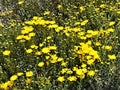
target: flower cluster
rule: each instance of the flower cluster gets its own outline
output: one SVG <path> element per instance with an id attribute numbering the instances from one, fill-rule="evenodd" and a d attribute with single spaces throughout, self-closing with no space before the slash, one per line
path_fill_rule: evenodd
<path id="1" fill-rule="evenodd" d="M 1 79 L 0 89 L 7 90 L 14 89 L 15 86 L 19 89 L 31 90 L 44 88 L 45 90 L 49 89 L 56 89 L 57 86 L 61 90 L 62 90 L 64 86 L 71 89 L 72 86 L 77 86 L 79 83 L 79 87 L 84 87 L 88 86 L 82 85 L 87 83 L 89 85 L 92 81 L 95 85 L 95 81 L 98 84 L 104 81 L 104 77 L 110 76 L 114 75 L 116 69 L 115 65 L 118 59 L 118 48 L 119 36 L 117 36 L 119 33 L 119 15 L 120 13 L 119 8 L 120 2 L 117 2 L 115 6 L 109 1 L 101 1 L 95 0 L 87 2 L 88 1 L 83 0 L 84 3 L 81 2 L 69 5 L 64 5 L 60 4 L 56 5 L 56 9 L 60 12 L 54 11 L 53 13 L 52 10 L 46 9 L 41 15 L 33 14 L 37 16 L 31 16 L 30 14 L 31 18 L 24 21 L 24 22 L 17 24 L 15 20 L 11 20 L 10 30 L 6 31 L 6 29 L 1 23 L 0 29 L 4 29 L 0 35 L 1 42 L 0 40 L 1 49 L 0 53 L 2 53 L 0 63 L 0 71 L 1 69 L 0 76 L 1 74 L 0 81 Z M 27 1 L 21 0 L 17 2 L 18 7 L 27 8 L 28 3 L 26 3 Z M 35 1 L 31 1 L 31 3 L 36 3 Z M 3 78 L 5 74 L 7 78 Z M 0 14 L 0 16 L 6 16 L 1 14 Z M 71 90 L 76 89 L 75 87 Z M 98 85 L 101 86 L 102 84 Z M 115 77 L 118 75 L 114 76 Z"/>

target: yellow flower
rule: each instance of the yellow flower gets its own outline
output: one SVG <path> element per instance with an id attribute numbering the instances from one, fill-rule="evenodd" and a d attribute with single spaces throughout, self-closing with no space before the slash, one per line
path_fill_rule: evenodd
<path id="1" fill-rule="evenodd" d="M 99 31 L 95 30 L 97 31 L 94 31 L 90 34 L 94 35 L 94 36 L 99 34 Z"/>
<path id="2" fill-rule="evenodd" d="M 30 34 L 29 32 L 29 37 L 34 37 L 35 35 L 34 31 L 33 33 L 32 31 Z"/>
<path id="3" fill-rule="evenodd" d="M 9 56 L 10 54 L 10 50 L 5 50 L 3 53 L 4 56 Z"/>
<path id="4" fill-rule="evenodd" d="M 120 14 L 120 11 L 117 11 L 117 14 Z"/>
<path id="5" fill-rule="evenodd" d="M 79 78 L 83 79 L 85 76 L 85 75 L 82 69 L 78 69 L 76 70 L 76 74 L 77 74 Z"/>
<path id="6" fill-rule="evenodd" d="M 9 10 L 8 13 L 8 14 L 12 14 L 13 12 L 13 10 Z"/>
<path id="7" fill-rule="evenodd" d="M 97 46 L 101 46 L 101 43 L 100 42 L 96 42 L 95 45 Z"/>
<path id="8" fill-rule="evenodd" d="M 81 22 L 81 26 L 83 26 L 87 24 L 88 20 L 83 20 L 85 21 Z"/>
<path id="9" fill-rule="evenodd" d="M 3 22 L 0 22 L 0 27 L 4 27 L 5 26 L 1 23 Z"/>
<path id="10" fill-rule="evenodd" d="M 5 16 L 6 14 L 6 12 L 1 12 L 0 16 Z"/>
<path id="11" fill-rule="evenodd" d="M 105 8 L 105 4 L 101 4 L 100 7 L 101 8 Z"/>
<path id="12" fill-rule="evenodd" d="M 7 84 L 8 87 L 12 87 L 13 85 L 13 81 L 8 81 L 4 83 Z"/>
<path id="13" fill-rule="evenodd" d="M 85 8 L 82 6 L 80 7 L 79 8 L 81 12 L 85 11 Z"/>
<path id="14" fill-rule="evenodd" d="M 44 43 L 40 43 L 39 46 L 39 47 L 43 47 L 44 45 Z"/>
<path id="15" fill-rule="evenodd" d="M 110 51 L 111 49 L 112 51 L 112 46 L 107 46 L 109 45 L 105 46 L 102 46 L 102 48 Z"/>
<path id="16" fill-rule="evenodd" d="M 32 53 L 33 50 L 32 49 L 28 49 L 27 48 L 26 53 Z"/>
<path id="17" fill-rule="evenodd" d="M 57 62 L 58 61 L 59 62 L 63 61 L 63 58 L 58 58 Z"/>
<path id="18" fill-rule="evenodd" d="M 26 71 L 26 77 L 30 77 L 33 76 L 33 72 L 32 71 L 28 71 L 27 73 Z"/>
<path id="19" fill-rule="evenodd" d="M 95 10 L 97 13 L 100 9 L 101 8 L 95 8 Z"/>
<path id="20" fill-rule="evenodd" d="M 83 63 L 81 66 L 83 68 L 85 68 L 87 65 Z"/>
<path id="21" fill-rule="evenodd" d="M 25 42 L 25 40 L 20 40 L 19 43 L 21 43 Z"/>
<path id="22" fill-rule="evenodd" d="M 74 5 L 73 8 L 77 8 L 78 7 Z"/>
<path id="23" fill-rule="evenodd" d="M 65 74 L 68 69 L 67 68 L 63 68 L 61 72 L 61 74 Z"/>
<path id="24" fill-rule="evenodd" d="M 58 9 L 62 8 L 62 5 L 58 5 L 57 7 Z"/>
<path id="25" fill-rule="evenodd" d="M 113 26 L 115 23 L 116 22 L 113 21 L 109 22 L 109 26 Z"/>
<path id="26" fill-rule="evenodd" d="M 113 48 L 110 46 L 105 46 L 106 51 L 107 50 L 111 50 Z"/>
<path id="27" fill-rule="evenodd" d="M 62 61 L 61 64 L 61 66 L 65 66 L 63 67 L 67 66 L 67 62 Z"/>
<path id="28" fill-rule="evenodd" d="M 30 32 L 34 30 L 35 29 L 31 26 L 25 26 L 24 25 L 23 30 L 27 30 L 25 31 Z M 22 34 L 24 34 L 23 32 Z"/>
<path id="29" fill-rule="evenodd" d="M 115 54 L 111 55 L 108 55 L 108 58 L 111 60 L 117 59 L 116 58 Z"/>
<path id="30" fill-rule="evenodd" d="M 57 59 L 54 59 L 54 58 L 49 61 L 52 63 L 56 63 L 57 61 Z"/>
<path id="31" fill-rule="evenodd" d="M 37 46 L 33 44 L 34 45 L 29 46 L 33 49 L 33 48 L 36 49 L 39 47 Z"/>
<path id="32" fill-rule="evenodd" d="M 55 46 L 49 46 L 49 49 L 52 50 L 56 50 L 57 47 Z"/>
<path id="33" fill-rule="evenodd" d="M 18 4 L 20 5 L 24 3 L 24 1 L 19 1 Z"/>
<path id="34" fill-rule="evenodd" d="M 24 34 L 28 34 L 30 32 L 27 30 L 22 30 L 21 33 Z"/>
<path id="35" fill-rule="evenodd" d="M 74 26 L 75 25 L 80 25 L 80 22 L 75 22 Z"/>
<path id="36" fill-rule="evenodd" d="M 58 79 L 58 81 L 63 82 L 65 80 L 64 77 L 65 76 L 59 76 Z"/>
<path id="37" fill-rule="evenodd" d="M 88 60 L 92 58 L 92 56 L 91 55 L 87 55 L 86 58 Z"/>
<path id="38" fill-rule="evenodd" d="M 67 79 L 70 81 L 76 81 L 78 79 L 74 76 L 69 76 Z"/>
<path id="39" fill-rule="evenodd" d="M 22 72 L 18 72 L 17 74 L 18 76 L 22 76 L 24 74 Z"/>
<path id="40" fill-rule="evenodd" d="M 32 38 L 28 36 L 26 34 L 23 38 L 27 40 L 30 40 Z"/>
<path id="41" fill-rule="evenodd" d="M 45 66 L 44 65 L 44 62 L 39 62 L 38 66 L 41 67 Z"/>
<path id="42" fill-rule="evenodd" d="M 88 60 L 87 63 L 88 65 L 92 65 L 94 62 L 94 60 L 92 59 Z"/>
<path id="43" fill-rule="evenodd" d="M 47 61 L 50 57 L 51 56 L 45 56 L 45 57 Z"/>
<path id="44" fill-rule="evenodd" d="M 113 32 L 114 32 L 114 29 L 112 28 L 108 28 L 107 31 L 108 33 Z"/>
<path id="45" fill-rule="evenodd" d="M 77 75 L 81 75 L 83 73 L 82 69 L 77 69 L 76 72 Z"/>
<path id="46" fill-rule="evenodd" d="M 81 79 L 85 78 L 85 74 L 83 73 L 81 73 L 81 74 L 77 76 L 77 77 Z"/>
<path id="47" fill-rule="evenodd" d="M 66 73 L 68 74 L 72 74 L 74 72 L 72 70 L 68 69 Z"/>
<path id="48" fill-rule="evenodd" d="M 42 52 L 45 53 L 49 53 L 50 51 L 51 50 L 47 47 L 46 47 L 42 49 Z"/>
<path id="49" fill-rule="evenodd" d="M 12 75 L 10 78 L 11 81 L 13 81 L 17 80 L 18 76 L 16 75 Z"/>
<path id="50" fill-rule="evenodd" d="M 77 67 L 72 67 L 74 68 L 71 70 L 76 71 L 79 69 Z"/>
<path id="51" fill-rule="evenodd" d="M 87 75 L 88 73 L 88 76 L 92 76 L 91 77 L 95 75 L 95 71 L 91 70 L 92 71 L 88 71 Z"/>
<path id="52" fill-rule="evenodd" d="M 6 82 L 1 84 L 0 85 L 0 89 L 5 90 L 9 90 L 9 86 L 10 88 L 9 83 L 10 82 Z"/>
<path id="53" fill-rule="evenodd" d="M 24 37 L 24 35 L 20 35 L 15 38 L 18 40 L 25 38 Z"/>
<path id="54" fill-rule="evenodd" d="M 35 55 L 39 55 L 43 54 L 39 51 L 35 52 Z"/>
<path id="55" fill-rule="evenodd" d="M 31 82 L 31 78 L 28 78 L 24 81 L 28 84 Z"/>
<path id="56" fill-rule="evenodd" d="M 86 73 L 87 71 L 87 69 L 86 68 L 82 68 L 83 73 Z"/>
<path id="57" fill-rule="evenodd" d="M 50 11 L 46 11 L 45 10 L 44 15 L 49 15 L 50 13 Z"/>

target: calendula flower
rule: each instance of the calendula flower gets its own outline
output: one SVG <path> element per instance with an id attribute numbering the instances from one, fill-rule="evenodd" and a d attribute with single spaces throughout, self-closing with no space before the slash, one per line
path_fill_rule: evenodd
<path id="1" fill-rule="evenodd" d="M 39 47 L 37 46 L 33 44 L 34 45 L 29 46 L 33 49 L 37 49 Z"/>
<path id="2" fill-rule="evenodd" d="M 24 74 L 22 72 L 18 72 L 17 74 L 18 76 L 22 76 Z"/>
<path id="3" fill-rule="evenodd" d="M 92 59 L 88 60 L 87 63 L 88 65 L 92 65 L 94 62 L 94 60 Z"/>
<path id="4" fill-rule="evenodd" d="M 38 66 L 41 67 L 45 66 L 44 65 L 44 62 L 39 62 Z"/>
<path id="5" fill-rule="evenodd" d="M 18 76 L 16 75 L 14 75 L 10 77 L 10 80 L 13 81 L 17 80 Z"/>
<path id="6" fill-rule="evenodd" d="M 27 73 L 26 71 L 26 77 L 30 77 L 33 76 L 33 72 L 32 71 L 28 71 Z"/>
<path id="7" fill-rule="evenodd" d="M 34 55 L 41 55 L 43 53 L 39 51 L 38 51 L 34 53 L 36 54 Z"/>
<path id="8" fill-rule="evenodd" d="M 33 50 L 32 49 L 28 49 L 27 48 L 26 53 L 32 53 Z"/>
<path id="9" fill-rule="evenodd" d="M 25 38 L 24 37 L 24 35 L 20 35 L 15 38 L 18 40 Z"/>
<path id="10" fill-rule="evenodd" d="M 58 9 L 62 8 L 62 5 L 58 5 L 57 7 Z"/>
<path id="11" fill-rule="evenodd" d="M 91 70 L 92 71 L 88 71 L 87 75 L 88 73 L 88 76 L 92 76 L 91 77 L 95 75 L 95 71 Z"/>
<path id="12" fill-rule="evenodd" d="M 76 76 L 69 76 L 67 79 L 70 81 L 76 81 L 77 80 Z"/>
<path id="13" fill-rule="evenodd" d="M 79 8 L 81 12 L 85 11 L 85 7 L 82 6 L 80 7 Z"/>
<path id="14" fill-rule="evenodd" d="M 3 53 L 4 56 L 9 56 L 10 54 L 10 50 L 5 50 Z"/>
<path id="15" fill-rule="evenodd" d="M 47 47 L 44 47 L 42 50 L 43 53 L 49 53 L 50 51 L 51 50 Z"/>
<path id="16" fill-rule="evenodd" d="M 105 8 L 105 4 L 101 4 L 100 7 L 101 8 Z"/>
<path id="17" fill-rule="evenodd" d="M 28 84 L 31 82 L 31 78 L 28 78 L 24 81 Z"/>
<path id="18" fill-rule="evenodd" d="M 117 14 L 120 14 L 120 11 L 117 11 Z"/>
<path id="19" fill-rule="evenodd" d="M 85 68 L 87 65 L 83 63 L 81 66 L 83 68 Z"/>
<path id="20" fill-rule="evenodd" d="M 107 46 L 109 45 L 101 47 L 103 48 L 110 51 L 111 49 L 112 51 L 112 46 Z"/>
<path id="21" fill-rule="evenodd" d="M 46 11 L 45 10 L 44 15 L 49 15 L 50 13 L 50 11 Z"/>
<path id="22" fill-rule="evenodd" d="M 81 26 L 83 26 L 87 24 L 88 22 L 88 20 L 85 20 L 81 22 Z"/>
<path id="23" fill-rule="evenodd" d="M 77 69 L 76 71 L 77 77 L 79 77 L 81 79 L 85 78 L 85 75 L 82 69 Z"/>
<path id="24" fill-rule="evenodd" d="M 113 26 L 115 23 L 116 22 L 113 21 L 109 22 L 109 26 Z"/>
<path id="25" fill-rule="evenodd" d="M 115 60 L 116 58 L 115 54 L 111 55 L 108 55 L 108 58 L 111 60 Z"/>
<path id="26" fill-rule="evenodd" d="M 24 1 L 22 0 L 23 1 L 19 1 L 18 4 L 20 5 L 24 3 Z"/>
<path id="27" fill-rule="evenodd" d="M 63 82 L 65 80 L 64 77 L 65 76 L 59 76 L 58 79 L 58 81 Z"/>
<path id="28" fill-rule="evenodd" d="M 32 31 L 30 34 L 29 32 L 29 37 L 34 37 L 35 35 L 34 31 L 33 33 Z"/>

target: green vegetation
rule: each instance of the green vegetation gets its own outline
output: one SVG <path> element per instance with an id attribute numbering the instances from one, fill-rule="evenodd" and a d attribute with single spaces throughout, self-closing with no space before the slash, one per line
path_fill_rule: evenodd
<path id="1" fill-rule="evenodd" d="M 3 0 L 0 4 L 4 6 L 0 14 L 1 19 L 0 26 L 0 90 L 120 90 L 120 38 L 120 2 L 117 0 L 107 0 L 109 1 L 101 0 L 22 0 L 18 1 L 8 0 Z"/>

